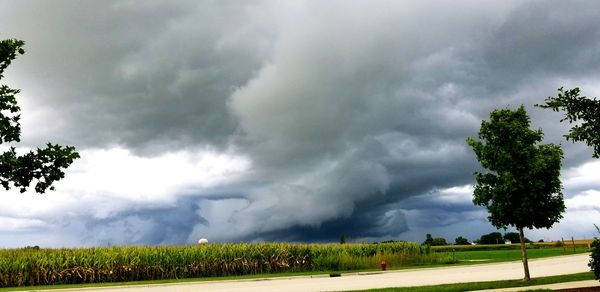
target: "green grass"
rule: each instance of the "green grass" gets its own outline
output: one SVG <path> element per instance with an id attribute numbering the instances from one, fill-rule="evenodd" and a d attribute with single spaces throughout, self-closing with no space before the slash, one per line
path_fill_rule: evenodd
<path id="1" fill-rule="evenodd" d="M 440 292 L 457 292 L 490 289 L 496 289 L 516 287 L 523 287 L 541 285 L 576 281 L 593 280 L 595 275 L 591 272 L 546 277 L 534 278 L 527 282 L 520 280 L 510 280 L 496 281 L 482 282 L 462 283 L 426 286 L 410 287 L 403 287 L 379 289 L 362 290 L 364 291 L 375 292 L 431 292 L 435 291 Z M 531 291 L 547 291 L 546 290 L 538 290 Z"/>
<path id="2" fill-rule="evenodd" d="M 181 283 L 198 282 L 221 281 L 263 279 L 306 276 L 323 275 L 328 276 L 329 273 L 344 273 L 339 271 L 333 271 L 329 272 L 284 272 L 269 274 L 260 274 L 236 276 L 210 277 L 173 279 L 155 280 L 130 281 L 126 282 L 86 283 L 88 284 L 63 284 L 36 286 L 14 287 L 8 287 L 0 288 L 0 292 L 9 291 L 31 291 L 44 290 L 63 289 L 86 288 L 111 287 L 116 286 L 154 285 L 157 284 L 170 284 Z"/>
<path id="3" fill-rule="evenodd" d="M 521 260 L 521 251 L 514 249 L 509 249 L 505 250 L 489 250 L 457 251 L 453 254 L 460 264 L 477 263 L 485 263 L 509 261 L 516 261 Z M 577 254 L 581 253 L 590 252 L 587 248 L 582 247 L 578 248 L 575 252 L 571 249 L 564 252 L 563 248 L 546 248 L 528 249 L 527 251 L 529 259 L 543 258 L 556 256 Z"/>
<path id="4" fill-rule="evenodd" d="M 464 251 L 487 250 L 505 250 L 509 249 L 514 250 L 520 250 L 520 244 L 479 244 L 477 245 L 454 245 L 436 246 L 432 246 L 431 249 L 435 251 Z M 554 248 L 558 248 L 563 249 L 563 246 L 561 245 L 546 243 L 530 243 L 526 245 L 527 249 L 537 249 Z M 579 240 L 574 243 L 577 248 L 589 248 L 589 244 L 587 240 Z M 572 251 L 574 247 L 570 244 L 564 247 L 565 251 L 569 250 Z"/>
<path id="5" fill-rule="evenodd" d="M 390 292 L 394 291 L 405 292 L 425 292 L 432 291 L 452 292 L 491 289 L 518 287 L 522 287 L 587 280 L 593 280 L 594 276 L 592 272 L 546 277 L 534 278 L 529 282 L 524 282 L 521 280 L 512 280 L 481 282 L 449 284 L 413 287 L 404 287 L 362 290 L 372 292 Z M 122 286 L 140 285 L 163 284 L 210 281 L 257 279 L 265 278 L 265 275 L 248 275 L 246 276 L 226 277 L 198 278 L 167 280 L 141 281 L 114 283 L 75 284 L 44 286 L 14 287 L 4 288 L 0 288 L 0 291 L 20 291 L 43 290 L 74 288 L 99 287 Z M 272 278 L 308 275 L 316 275 L 316 273 L 281 273 L 268 275 Z M 540 289 L 541 290 L 529 290 L 532 291 L 548 291 Z"/>

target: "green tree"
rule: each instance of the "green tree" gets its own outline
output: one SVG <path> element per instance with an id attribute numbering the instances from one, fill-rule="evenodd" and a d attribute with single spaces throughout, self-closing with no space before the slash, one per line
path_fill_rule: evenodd
<path id="1" fill-rule="evenodd" d="M 591 258 L 589 263 L 588 264 L 595 276 L 595 279 L 598 280 L 600 279 L 600 238 L 594 237 L 594 239 L 592 243 L 591 244 L 591 252 L 590 256 Z M 598 232 L 599 234 L 600 232 L 600 228 L 596 225 L 594 224 Z"/>
<path id="2" fill-rule="evenodd" d="M 468 245 L 470 244 L 467 238 L 461 237 L 463 236 L 458 236 L 455 240 L 455 245 Z"/>
<path id="3" fill-rule="evenodd" d="M 422 245 L 437 246 L 443 245 L 447 245 L 446 239 L 442 237 L 439 237 L 433 238 L 431 234 L 426 234 L 426 239 L 422 244 Z"/>
<path id="4" fill-rule="evenodd" d="M 445 238 L 441 237 L 436 237 L 435 239 L 434 237 L 430 245 L 433 246 L 440 246 L 447 245 L 447 242 Z"/>
<path id="5" fill-rule="evenodd" d="M 591 99 L 584 96 L 580 96 L 580 88 L 574 88 L 566 91 L 562 87 L 558 89 L 558 96 L 545 98 L 545 104 L 535 106 L 543 108 L 550 108 L 554 111 L 558 112 L 562 110 L 565 112 L 565 117 L 559 121 L 567 121 L 570 123 L 577 122 L 582 122 L 574 126 L 570 129 L 569 133 L 565 135 L 566 139 L 575 142 L 583 141 L 589 146 L 593 148 L 593 158 L 600 158 L 600 101 L 596 98 Z"/>
<path id="6" fill-rule="evenodd" d="M 14 145 L 0 155 L 0 184 L 8 191 L 12 186 L 19 188 L 20 192 L 25 192 L 32 182 L 35 181 L 35 191 L 42 194 L 47 190 L 54 190 L 53 183 L 64 177 L 64 171 L 79 155 L 72 146 L 64 146 L 48 143 L 45 148 L 39 148 L 20 155 L 16 151 Z M 21 90 L 9 88 L 5 85 L 0 85 L 0 144 L 5 143 L 20 142 L 21 127 L 20 122 L 20 108 L 17 103 L 16 96 Z M 4 71 L 19 54 L 24 54 L 24 41 L 9 39 L 0 41 L 0 80 L 4 77 Z"/>
<path id="7" fill-rule="evenodd" d="M 432 235 L 430 234 L 426 234 L 426 240 L 421 244 L 424 245 L 432 245 L 433 239 Z"/>
<path id="8" fill-rule="evenodd" d="M 600 239 L 596 238 L 591 244 L 591 251 L 590 260 L 588 264 L 588 265 L 595 276 L 595 279 L 598 280 L 600 279 Z"/>
<path id="9" fill-rule="evenodd" d="M 519 233 L 515 232 L 508 232 L 504 234 L 503 238 L 506 242 L 506 240 L 513 242 L 512 243 L 520 242 Z M 530 243 L 532 241 L 525 237 L 524 240 L 526 243 Z"/>
<path id="10" fill-rule="evenodd" d="M 486 207 L 489 214 L 488 218 L 492 225 L 499 228 L 515 227 L 519 233 L 525 281 L 530 279 L 523 228 L 549 228 L 561 219 L 565 209 L 560 178 L 560 172 L 563 155 L 562 150 L 559 146 L 551 144 L 537 145 L 543 138 L 543 131 L 530 129 L 530 119 L 523 106 L 515 110 L 507 109 L 495 110 L 491 112 L 489 121 L 483 120 L 478 134 L 479 140 L 468 137 L 467 142 L 472 148 L 485 171 L 481 173 L 475 172 L 476 183 L 473 200 L 474 204 Z"/>
<path id="11" fill-rule="evenodd" d="M 559 122 L 568 121 L 569 123 L 580 122 L 578 125 L 573 126 L 565 136 L 567 140 L 571 140 L 574 142 L 584 142 L 589 146 L 593 148 L 593 158 L 600 158 L 600 128 L 600 100 L 596 98 L 588 98 L 584 96 L 580 96 L 580 89 L 576 87 L 570 90 L 566 90 L 562 87 L 558 89 L 558 96 L 545 98 L 545 104 L 535 106 L 543 108 L 549 108 L 557 112 L 562 111 L 566 112 L 563 118 Z M 595 239 L 591 246 L 592 250 L 591 256 L 591 260 L 589 264 L 597 279 L 600 279 L 600 239 Z"/>
<path id="12" fill-rule="evenodd" d="M 504 242 L 503 239 L 502 234 L 499 232 L 491 232 L 493 233 L 486 234 L 481 236 L 478 243 L 483 244 L 501 244 Z"/>

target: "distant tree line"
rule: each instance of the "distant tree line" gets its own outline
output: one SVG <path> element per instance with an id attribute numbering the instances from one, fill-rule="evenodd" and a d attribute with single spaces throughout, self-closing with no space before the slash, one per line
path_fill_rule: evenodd
<path id="1" fill-rule="evenodd" d="M 491 233 L 482 235 L 479 239 L 472 241 L 477 244 L 503 244 L 508 241 L 512 243 L 520 243 L 519 233 L 515 232 L 508 232 L 503 235 L 499 232 L 493 232 Z M 437 246 L 447 245 L 449 244 L 445 238 L 441 237 L 434 237 L 430 234 L 426 234 L 426 238 L 422 245 Z M 462 236 L 459 236 L 455 238 L 453 245 L 470 245 L 471 243 L 468 239 Z M 531 243 L 532 241 L 525 237 L 524 239 L 526 243 Z"/>

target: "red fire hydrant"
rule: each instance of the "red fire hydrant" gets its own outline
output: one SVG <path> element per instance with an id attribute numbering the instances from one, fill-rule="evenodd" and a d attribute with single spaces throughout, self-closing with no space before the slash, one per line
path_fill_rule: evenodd
<path id="1" fill-rule="evenodd" d="M 387 269 L 387 262 L 384 260 L 382 260 L 380 264 L 381 270 L 384 271 Z"/>

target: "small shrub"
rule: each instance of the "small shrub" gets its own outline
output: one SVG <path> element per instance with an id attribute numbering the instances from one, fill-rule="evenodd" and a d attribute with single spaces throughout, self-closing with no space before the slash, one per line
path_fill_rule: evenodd
<path id="1" fill-rule="evenodd" d="M 598 238 L 594 238 L 593 242 L 591 244 L 591 253 L 590 257 L 591 257 L 590 261 L 588 265 L 591 269 L 592 272 L 594 272 L 595 278 L 596 280 L 600 280 L 600 239 Z M 600 229 L 598 226 L 594 224 L 594 225 L 599 233 L 600 233 Z"/>
<path id="2" fill-rule="evenodd" d="M 591 253 L 590 257 L 591 257 L 590 261 L 588 264 L 595 276 L 595 279 L 600 280 L 600 239 L 596 238 L 595 238 L 593 242 L 591 244 Z"/>

